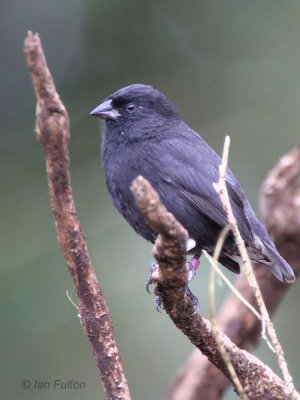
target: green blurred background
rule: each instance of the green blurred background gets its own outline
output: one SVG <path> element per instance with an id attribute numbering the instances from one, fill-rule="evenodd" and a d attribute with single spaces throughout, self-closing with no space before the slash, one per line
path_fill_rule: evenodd
<path id="1" fill-rule="evenodd" d="M 34 135 L 35 101 L 30 78 L 24 61 L 22 46 L 27 30 L 39 32 L 55 82 L 70 115 L 72 135 L 70 145 L 73 185 L 76 204 L 98 277 L 108 301 L 133 398 L 143 400 L 162 399 L 176 371 L 193 348 L 174 327 L 164 313 L 155 312 L 154 299 L 145 292 L 145 281 L 151 259 L 151 246 L 136 235 L 112 207 L 107 193 L 99 159 L 100 138 L 98 121 L 89 116 L 89 111 L 106 96 L 120 87 L 136 82 L 149 83 L 162 90 L 177 105 L 185 118 L 220 154 L 225 134 L 231 134 L 230 165 L 242 183 L 253 205 L 257 210 L 257 192 L 266 174 L 280 156 L 298 142 L 300 121 L 299 65 L 300 5 L 298 1 L 267 0 L 213 1 L 179 1 L 63 0 L 41 1 L 2 0 L 0 5 L 1 81 L 1 264 L 0 295 L 1 329 L 1 389 L 3 399 L 104 399 L 90 345 L 82 332 L 76 310 L 66 296 L 66 289 L 76 302 L 71 281 L 57 243 L 50 208 L 43 153 Z M 295 284 L 279 309 L 275 321 L 296 385 L 300 383 L 298 330 L 299 326 L 299 285 Z M 72 379 L 87 382 L 84 390 L 21 389 L 22 379 L 47 381 Z M 207 287 L 209 268 L 204 261 L 191 287 L 199 299 L 202 313 L 207 315 Z M 255 352 L 277 371 L 275 359 L 264 344 Z M 225 288 L 218 288 L 218 304 L 228 293 Z M 225 398 L 236 398 L 230 391 Z"/>

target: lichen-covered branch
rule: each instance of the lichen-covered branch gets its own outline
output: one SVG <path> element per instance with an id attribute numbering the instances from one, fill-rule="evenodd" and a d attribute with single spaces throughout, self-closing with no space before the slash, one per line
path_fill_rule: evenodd
<path id="1" fill-rule="evenodd" d="M 78 298 L 81 321 L 84 332 L 89 338 L 101 377 L 107 399 L 114 400 L 129 400 L 130 396 L 127 383 L 121 363 L 119 351 L 113 333 L 111 317 L 104 297 L 102 293 L 93 268 L 88 251 L 86 241 L 77 216 L 73 199 L 70 179 L 69 166 L 68 143 L 70 135 L 68 114 L 56 91 L 54 83 L 46 62 L 39 36 L 29 32 L 24 44 L 24 50 L 27 62 L 31 75 L 37 100 L 36 117 L 36 136 L 44 148 L 49 189 L 51 201 L 51 207 L 54 218 L 58 240 L 74 284 Z"/>
<path id="2" fill-rule="evenodd" d="M 260 206 L 265 224 L 276 246 L 280 253 L 292 267 L 297 278 L 300 273 L 300 182 L 298 178 L 300 171 L 300 147 L 297 146 L 287 154 L 283 156 L 275 167 L 271 170 L 262 187 L 260 198 Z M 215 400 L 220 399 L 228 386 L 229 382 L 222 372 L 209 362 L 209 360 L 198 352 L 194 351 L 179 371 L 171 387 L 167 396 L 169 400 L 179 400 L 183 398 L 187 400 L 197 400 L 201 396 Z M 259 340 L 261 331 L 260 322 L 244 304 L 231 293 L 221 308 L 218 317 L 218 326 L 231 340 L 241 348 L 249 350 L 256 346 Z M 291 285 L 280 283 L 264 265 L 254 264 L 254 271 L 267 308 L 272 317 L 278 306 L 289 289 Z M 256 301 L 252 290 L 249 286 L 247 279 L 244 275 L 240 275 L 236 282 L 236 288 L 250 304 L 256 306 Z"/>
<path id="3" fill-rule="evenodd" d="M 156 293 L 160 298 L 164 308 L 174 323 L 207 358 L 230 379 L 227 368 L 217 346 L 210 322 L 195 311 L 193 301 L 186 290 L 187 276 L 185 260 L 187 233 L 176 220 L 172 214 L 167 211 L 160 201 L 158 195 L 147 181 L 142 177 L 138 177 L 133 182 L 132 189 L 138 207 L 149 225 L 158 235 L 154 248 L 154 255 L 159 265 L 159 272 L 156 278 Z M 272 372 L 270 368 L 265 365 L 252 355 L 239 348 L 220 331 L 217 331 L 218 340 L 222 341 L 246 395 L 250 399 L 290 399 L 290 392 L 284 382 Z M 206 398 L 201 396 L 197 398 Z"/>

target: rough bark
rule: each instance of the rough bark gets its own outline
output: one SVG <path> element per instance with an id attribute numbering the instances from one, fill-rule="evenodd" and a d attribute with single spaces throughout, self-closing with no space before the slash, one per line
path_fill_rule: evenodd
<path id="1" fill-rule="evenodd" d="M 30 71 L 37 100 L 36 117 L 36 137 L 43 146 L 46 160 L 46 166 L 52 211 L 54 218 L 58 240 L 74 284 L 78 299 L 81 324 L 85 334 L 89 338 L 99 371 L 107 399 L 115 400 L 120 399 L 129 400 L 130 396 L 127 383 L 122 366 L 119 351 L 114 337 L 111 318 L 106 301 L 102 293 L 93 268 L 88 251 L 86 241 L 77 216 L 73 198 L 70 179 L 68 145 L 70 135 L 68 114 L 57 92 L 45 58 L 39 36 L 29 32 L 24 45 L 24 50 L 28 66 Z"/>

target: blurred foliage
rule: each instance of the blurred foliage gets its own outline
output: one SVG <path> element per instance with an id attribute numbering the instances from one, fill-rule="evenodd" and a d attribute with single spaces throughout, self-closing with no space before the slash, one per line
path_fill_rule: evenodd
<path id="1" fill-rule="evenodd" d="M 230 165 L 242 183 L 255 208 L 259 186 L 267 172 L 281 155 L 293 146 L 299 137 L 300 113 L 299 69 L 300 3 L 296 1 L 284 2 L 280 0 L 243 0 L 187 2 L 177 1 L 66 0 L 38 1 L 2 0 L 0 5 L 1 87 L 1 226 L 0 310 L 2 318 L 1 340 L 2 380 L 1 385 L 3 397 L 11 399 L 96 399 L 103 398 L 95 364 L 87 339 L 83 336 L 76 310 L 65 296 L 68 289 L 75 300 L 71 282 L 57 244 L 49 202 L 42 150 L 34 135 L 35 100 L 29 75 L 23 58 L 22 47 L 27 30 L 39 32 L 57 87 L 70 114 L 72 134 L 70 146 L 73 184 L 77 207 L 87 239 L 96 270 L 111 309 L 113 320 L 133 398 L 145 400 L 162 398 L 175 372 L 193 348 L 172 325 L 166 316 L 155 311 L 153 298 L 145 294 L 144 285 L 151 257 L 151 246 L 135 235 L 112 207 L 107 194 L 99 160 L 100 138 L 96 121 L 88 116 L 89 111 L 116 88 L 135 82 L 151 84 L 163 91 L 177 105 L 185 119 L 220 153 L 225 133 L 232 137 Z M 298 336 L 294 334 L 299 330 L 298 313 L 299 284 L 295 284 L 280 308 L 275 321 L 296 384 L 300 384 Z M 86 381 L 85 390 L 22 389 L 22 379 L 52 381 L 56 379 Z M 208 265 L 204 262 L 191 288 L 199 298 L 202 313 L 207 314 Z M 276 369 L 275 358 L 263 344 L 256 353 Z M 218 288 L 218 304 L 228 293 L 225 288 Z M 226 398 L 236 398 L 231 391 Z"/>

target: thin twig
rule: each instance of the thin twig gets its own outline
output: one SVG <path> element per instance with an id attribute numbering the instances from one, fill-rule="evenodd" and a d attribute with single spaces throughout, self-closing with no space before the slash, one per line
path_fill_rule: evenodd
<path id="1" fill-rule="evenodd" d="M 283 377 L 295 399 L 298 395 L 294 386 L 292 377 L 289 372 L 284 356 L 283 350 L 279 341 L 274 327 L 270 318 L 256 279 L 252 269 L 252 265 L 246 249 L 246 247 L 238 228 L 236 220 L 232 210 L 226 184 L 226 172 L 227 168 L 230 142 L 229 136 L 226 136 L 224 146 L 222 161 L 220 168 L 220 177 L 218 182 L 214 186 L 219 194 L 233 234 L 241 256 L 243 270 L 255 295 L 261 314 L 262 318 L 265 322 L 267 331 L 269 335 L 277 357 L 279 365 L 283 375 Z"/>
<path id="2" fill-rule="evenodd" d="M 226 284 L 235 296 L 253 313 L 260 321 L 262 320 L 261 316 L 257 311 L 242 295 L 235 287 L 225 275 L 219 267 L 217 263 L 215 263 L 213 257 L 212 257 L 205 251 L 203 251 L 204 256 L 207 258 L 210 264 L 215 270 L 220 277 Z"/>
<path id="3" fill-rule="evenodd" d="M 79 312 L 80 310 L 78 306 L 71 297 L 68 290 L 66 290 L 66 295 L 68 299 L 75 309 Z M 80 318 L 80 314 L 78 314 L 79 316 Z"/>
<path id="4" fill-rule="evenodd" d="M 38 34 L 33 35 L 30 31 L 24 43 L 24 50 L 28 66 L 30 70 L 37 99 L 36 120 L 36 130 L 37 138 L 44 147 L 51 204 L 56 227 L 57 237 L 75 287 L 79 303 L 80 321 L 84 331 L 90 341 L 102 381 L 107 399 L 112 400 L 130 400 L 129 389 L 122 366 L 119 351 L 114 337 L 110 313 L 95 274 L 88 251 L 84 235 L 81 229 L 79 220 L 77 216 L 71 188 L 69 165 L 68 142 L 70 135 L 68 114 L 56 90 L 52 77 L 48 68 L 40 40 Z"/>
<path id="5" fill-rule="evenodd" d="M 272 352 L 275 353 L 275 350 L 270 341 L 266 335 L 266 326 L 265 321 L 262 317 L 257 311 L 242 295 L 229 280 L 224 274 L 219 267 L 217 262 L 215 262 L 214 258 L 209 255 L 204 249 L 203 253 L 219 276 L 227 285 L 236 297 L 261 321 L 261 336 L 262 338 L 266 343 Z"/>
<path id="6" fill-rule="evenodd" d="M 210 318 L 212 325 L 212 331 L 216 341 L 219 350 L 227 368 L 233 384 L 236 389 L 239 396 L 242 400 L 247 400 L 248 398 L 246 395 L 230 359 L 223 342 L 217 331 L 216 313 L 215 294 L 215 287 L 216 269 L 212 267 L 210 272 L 209 289 L 209 304 Z M 217 242 L 213 257 L 211 257 L 211 263 L 216 266 L 223 246 L 229 231 L 229 226 L 224 226 L 226 227 L 222 230 Z"/>

